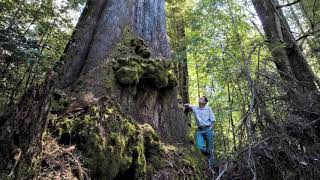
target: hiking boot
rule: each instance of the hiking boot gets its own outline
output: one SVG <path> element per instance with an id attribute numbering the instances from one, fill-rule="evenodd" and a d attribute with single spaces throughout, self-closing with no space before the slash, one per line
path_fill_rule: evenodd
<path id="1" fill-rule="evenodd" d="M 206 151 L 201 151 L 204 156 L 208 157 L 208 156 L 211 154 Z"/>

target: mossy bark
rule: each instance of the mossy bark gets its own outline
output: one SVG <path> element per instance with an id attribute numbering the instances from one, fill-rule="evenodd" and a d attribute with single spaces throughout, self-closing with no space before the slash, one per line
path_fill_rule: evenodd
<path id="1" fill-rule="evenodd" d="M 111 95 L 117 97 L 124 110 L 139 121 L 148 123 L 152 125 L 163 140 L 167 142 L 184 141 L 184 137 L 187 131 L 186 118 L 182 110 L 179 106 L 177 98 L 177 79 L 176 73 L 172 68 L 172 64 L 169 59 L 170 55 L 166 34 L 164 7 L 164 0 L 148 1 L 113 1 L 99 2 L 103 8 L 99 8 L 99 13 L 90 12 L 94 5 L 89 1 L 73 35 L 71 42 L 73 44 L 67 47 L 64 57 L 65 64 L 60 67 L 60 80 L 56 87 L 63 91 L 70 96 L 77 97 L 78 102 L 73 104 L 79 106 L 84 103 L 93 101 L 93 99 L 107 95 Z M 82 45 L 81 38 L 83 31 L 86 28 L 96 28 L 91 36 L 90 45 L 85 47 Z M 85 16 L 95 16 L 90 19 L 96 22 L 94 27 L 87 27 L 88 18 Z M 111 17 L 118 17 L 116 20 Z M 81 48 L 78 50 L 78 43 Z"/>
<path id="2" fill-rule="evenodd" d="M 92 179 L 148 179 L 152 178 L 159 179 L 162 171 L 166 171 L 166 173 L 170 173 L 170 178 L 177 177 L 181 167 L 187 168 L 185 170 L 194 173 L 187 175 L 195 179 L 201 179 L 203 166 L 205 168 L 205 163 L 199 151 L 194 148 L 169 146 L 161 143 L 159 138 L 150 124 L 142 124 L 128 116 L 122 109 L 117 100 L 110 97 L 102 97 L 97 100 L 76 111 L 59 116 L 56 114 L 50 114 L 50 124 L 51 130 L 60 141 L 63 144 L 67 146 L 75 145 L 83 156 L 84 166 L 90 170 L 89 174 Z"/>
<path id="3" fill-rule="evenodd" d="M 60 143 L 67 146 L 76 145 L 77 152 L 83 154 L 84 165 L 90 170 L 90 176 L 95 179 L 151 178 L 160 169 L 168 169 L 174 177 L 178 177 L 179 166 L 185 166 L 185 162 L 174 158 L 173 162 L 178 162 L 174 168 L 163 160 L 166 156 L 160 142 L 183 142 L 187 132 L 187 124 L 185 115 L 177 100 L 177 79 L 169 59 L 170 55 L 165 30 L 164 0 L 147 1 L 107 0 L 101 0 L 97 1 L 89 0 L 62 58 L 64 65 L 58 67 L 57 80 L 52 88 L 53 79 L 49 77 L 50 82 L 44 85 L 43 89 L 34 89 L 40 92 L 31 92 L 25 96 L 25 100 L 18 111 L 23 116 L 7 115 L 14 120 L 1 121 L 1 131 L 0 136 L 1 146 L 7 146 L 6 151 L 1 149 L 0 156 L 8 160 L 8 164 L 0 163 L 0 177 L 4 174 L 8 174 L 13 169 L 15 173 L 14 178 L 31 177 L 30 173 L 32 168 L 39 170 L 46 164 L 31 165 L 33 160 L 41 153 L 42 135 L 44 131 L 53 133 Z M 12 159 L 22 151 L 22 159 Z M 200 176 L 198 166 L 195 170 L 195 177 Z M 51 102 L 52 106 L 48 120 L 47 115 Z M 12 121 L 15 128 L 7 130 Z M 166 155 L 174 154 L 174 149 Z"/>

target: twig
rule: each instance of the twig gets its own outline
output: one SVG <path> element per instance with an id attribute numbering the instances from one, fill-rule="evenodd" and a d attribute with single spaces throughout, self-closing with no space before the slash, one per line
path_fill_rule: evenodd
<path id="1" fill-rule="evenodd" d="M 228 166 L 228 162 L 227 162 L 224 167 L 224 169 L 218 176 L 215 180 L 219 180 L 225 172 L 227 170 Z"/>
<path id="2" fill-rule="evenodd" d="M 310 31 L 309 32 L 303 35 L 297 39 L 296 40 L 296 41 L 300 41 L 302 39 L 307 38 L 307 37 L 315 34 L 319 32 L 320 32 L 320 29 L 316 30 Z"/>
<path id="3" fill-rule="evenodd" d="M 10 173 L 8 176 L 11 177 L 14 173 L 14 171 L 21 157 L 22 152 L 20 148 L 17 149 L 18 153 L 14 156 L 15 162 L 15 164 Z"/>
<path id="4" fill-rule="evenodd" d="M 80 166 L 82 166 L 80 162 L 79 162 L 77 158 L 75 158 L 75 156 L 70 152 L 67 153 L 73 158 L 73 159 L 76 163 L 78 167 L 78 168 L 82 174 L 83 173 L 85 175 L 86 179 L 90 179 L 86 172 L 84 171 L 86 170 L 82 170 L 84 169 Z"/>

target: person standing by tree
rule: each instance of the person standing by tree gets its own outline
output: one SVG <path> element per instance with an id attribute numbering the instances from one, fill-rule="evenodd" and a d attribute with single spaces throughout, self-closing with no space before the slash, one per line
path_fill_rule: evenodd
<path id="1" fill-rule="evenodd" d="M 210 107 L 206 105 L 208 101 L 207 96 L 203 96 L 199 98 L 198 102 L 199 106 L 189 105 L 191 104 L 185 104 L 184 107 L 192 109 L 193 113 L 194 113 L 197 125 L 196 133 L 195 138 L 196 142 L 196 146 L 203 154 L 207 156 L 208 160 L 208 165 L 210 169 L 213 165 L 214 164 L 213 147 L 213 140 L 214 134 L 212 129 L 215 119 L 214 115 L 211 108 Z"/>

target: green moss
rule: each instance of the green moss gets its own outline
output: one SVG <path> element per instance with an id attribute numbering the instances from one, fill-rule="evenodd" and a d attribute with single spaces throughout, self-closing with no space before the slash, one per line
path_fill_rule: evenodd
<path id="1" fill-rule="evenodd" d="M 116 77 L 119 82 L 125 85 L 139 84 L 138 83 L 140 78 L 140 74 L 138 68 L 135 66 L 124 66 L 117 70 L 116 73 Z"/>
<path id="2" fill-rule="evenodd" d="M 113 61 L 113 67 L 116 71 L 116 77 L 118 81 L 122 84 L 127 85 L 137 85 L 141 81 L 144 83 L 148 83 L 152 86 L 156 88 L 173 87 L 177 85 L 177 79 L 174 74 L 172 69 L 168 69 L 172 63 L 167 61 L 154 59 L 148 60 L 141 60 L 140 58 L 132 57 L 127 58 L 121 58 L 117 61 Z"/>
<path id="3" fill-rule="evenodd" d="M 51 98 L 51 110 L 49 111 L 56 113 L 61 113 L 66 109 L 70 102 L 70 97 L 66 96 L 64 93 L 60 92 L 56 92 L 52 94 L 53 98 Z"/>
<path id="4" fill-rule="evenodd" d="M 70 114 L 64 117 L 58 118 L 54 115 L 50 115 L 51 119 L 51 123 L 55 126 L 60 135 L 64 133 L 69 133 L 76 143 L 78 148 L 82 151 L 85 158 L 84 165 L 90 169 L 91 176 L 95 179 L 112 179 L 119 176 L 122 174 L 130 173 L 137 178 L 143 176 L 147 170 L 146 148 L 152 149 L 152 152 L 157 152 L 156 149 L 160 149 L 159 140 L 152 129 L 146 130 L 142 128 L 134 121 L 130 118 L 126 117 L 121 113 L 120 106 L 112 100 L 106 98 L 101 103 L 89 105 L 86 112 L 81 114 Z M 81 141 L 76 140 L 81 138 Z"/>
<path id="5" fill-rule="evenodd" d="M 101 69 L 101 71 L 98 70 L 99 73 L 100 71 L 100 75 L 99 75 L 101 79 L 102 85 L 106 89 L 106 93 L 108 94 L 114 92 L 114 88 L 116 87 L 115 83 L 116 83 L 114 71 L 112 66 L 115 65 L 113 62 L 108 62 L 100 67 Z"/>
<path id="6" fill-rule="evenodd" d="M 140 82 L 147 83 L 156 88 L 171 87 L 176 86 L 177 80 L 174 75 L 173 70 L 173 64 L 170 60 L 156 59 L 150 58 L 150 51 L 144 41 L 129 31 L 125 31 L 121 38 L 119 42 L 114 49 L 110 56 L 113 60 L 112 61 L 112 67 L 115 72 L 116 80 L 123 85 L 136 85 Z"/>
<path id="7" fill-rule="evenodd" d="M 83 113 L 71 114 L 59 118 L 55 115 L 50 115 L 51 120 L 56 127 L 60 134 L 65 132 L 69 133 L 72 138 L 72 143 L 75 144 L 83 156 L 85 167 L 89 170 L 91 179 L 115 179 L 113 178 L 123 179 L 128 176 L 137 178 L 149 179 L 164 169 L 169 170 L 170 176 L 175 177 L 179 177 L 179 173 L 184 169 L 189 172 L 193 172 L 193 176 L 187 177 L 190 179 L 203 179 L 202 170 L 206 166 L 206 162 L 201 154 L 196 148 L 172 146 L 160 143 L 160 140 L 151 125 L 147 124 L 140 125 L 134 120 L 121 112 L 120 105 L 110 97 L 101 97 L 98 103 L 89 105 L 85 109 L 87 110 Z"/>
<path id="8" fill-rule="evenodd" d="M 153 156 L 161 154 L 160 153 L 160 148 L 161 150 L 159 139 L 157 135 L 155 133 L 153 128 L 148 124 L 144 124 L 144 125 L 140 127 L 143 129 L 144 143 L 145 148 L 146 148 L 145 152 L 146 158 L 149 158 Z"/>
<path id="9" fill-rule="evenodd" d="M 131 42 L 131 46 L 135 48 L 135 53 L 140 56 L 144 58 L 149 58 L 151 54 L 151 53 L 147 46 L 143 40 L 139 38 L 134 38 Z"/>
<path id="10" fill-rule="evenodd" d="M 168 86 L 171 87 L 175 87 L 176 86 L 178 81 L 177 82 L 177 78 L 172 71 L 168 71 L 167 76 L 168 74 Z"/>

